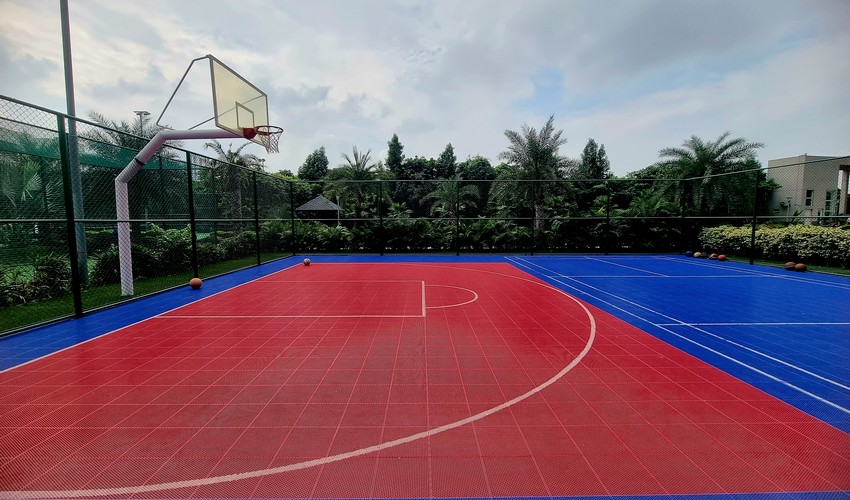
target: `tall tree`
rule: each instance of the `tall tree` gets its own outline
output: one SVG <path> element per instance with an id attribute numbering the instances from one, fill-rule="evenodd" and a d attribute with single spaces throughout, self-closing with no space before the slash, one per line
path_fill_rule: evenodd
<path id="1" fill-rule="evenodd" d="M 496 177 L 496 172 L 487 158 L 480 156 L 476 156 L 458 164 L 457 170 L 457 174 L 460 179 L 471 182 L 465 182 L 465 184 L 475 185 L 479 192 L 479 198 L 480 202 L 478 205 L 482 210 L 487 209 L 492 182 Z"/>
<path id="2" fill-rule="evenodd" d="M 223 174 L 228 192 L 229 218 L 242 219 L 242 188 L 248 186 L 248 170 L 254 170 L 264 173 L 265 167 L 265 160 L 253 154 L 243 153 L 242 150 L 251 143 L 245 142 L 235 150 L 232 149 L 232 143 L 228 144 L 227 151 L 218 140 L 213 140 L 204 144 L 205 148 L 212 149 L 218 156 L 218 160 L 224 164 L 215 169 Z M 235 229 L 241 232 L 241 225 L 237 224 Z"/>
<path id="3" fill-rule="evenodd" d="M 520 132 L 506 130 L 505 134 L 509 141 L 508 149 L 499 154 L 499 158 L 514 166 L 520 179 L 539 181 L 544 181 L 557 179 L 561 170 L 566 163 L 567 159 L 559 154 L 559 148 L 567 142 L 562 130 L 554 131 L 554 115 L 551 115 L 539 132 L 534 128 L 524 123 Z M 538 228 L 542 229 L 544 225 L 544 203 L 548 183 L 536 181 L 533 185 L 534 194 L 533 198 L 534 212 Z M 515 187 L 521 190 L 526 190 L 527 183 L 521 183 Z"/>
<path id="4" fill-rule="evenodd" d="M 685 188 L 682 194 L 700 215 L 715 215 L 725 202 L 722 190 L 715 187 L 727 180 L 716 175 L 747 169 L 748 160 L 755 155 L 757 149 L 764 147 L 762 143 L 748 142 L 743 138 L 728 139 L 731 133 L 726 131 L 713 141 L 705 141 L 695 135 L 684 141 L 681 147 L 660 149 L 659 155 L 662 159 L 657 166 L 671 178 L 694 179 L 685 183 Z"/>
<path id="5" fill-rule="evenodd" d="M 590 137 L 580 157 L 580 162 L 570 173 L 569 177 L 576 181 L 571 184 L 577 208 L 582 212 L 592 211 L 595 200 L 605 194 L 605 185 L 601 182 L 611 177 L 610 165 L 603 145 L 599 146 L 595 140 Z"/>
<path id="6" fill-rule="evenodd" d="M 360 152 L 355 145 L 352 149 L 352 155 L 342 154 L 345 163 L 330 171 L 328 175 L 329 180 L 343 181 L 331 184 L 328 188 L 329 194 L 337 195 L 341 198 L 349 198 L 353 200 L 355 218 L 360 219 L 362 215 L 363 202 L 376 190 L 376 184 L 369 182 L 375 179 L 377 171 L 377 165 L 371 161 L 371 151 Z"/>
<path id="7" fill-rule="evenodd" d="M 456 173 L 456 158 L 452 144 L 448 143 L 444 150 L 438 158 L 436 165 L 437 169 L 435 173 L 437 179 L 448 179 L 454 177 Z"/>
<path id="8" fill-rule="evenodd" d="M 319 181 L 327 175 L 329 162 L 324 146 L 323 146 L 309 154 L 301 166 L 298 171 L 298 178 L 302 180 L 311 181 Z"/>
<path id="9" fill-rule="evenodd" d="M 479 195 L 478 190 L 475 186 L 469 184 L 463 185 L 461 179 L 453 178 L 454 179 L 439 182 L 436 189 L 422 199 L 431 203 L 431 215 L 442 217 L 455 218 L 458 214 L 458 207 L 461 213 L 468 208 L 475 208 L 477 199 Z"/>
<path id="10" fill-rule="evenodd" d="M 402 165 L 404 160 L 403 147 L 398 138 L 397 134 L 394 133 L 391 139 L 387 144 L 388 146 L 388 150 L 386 162 L 386 166 L 392 174 L 398 178 L 402 172 Z"/>
<path id="11" fill-rule="evenodd" d="M 583 151 L 580 159 L 581 163 L 572 173 L 571 177 L 575 179 L 584 179 L 603 180 L 611 177 L 610 164 L 606 154 L 604 145 L 599 146 L 594 139 L 590 138 L 587 143 Z"/>

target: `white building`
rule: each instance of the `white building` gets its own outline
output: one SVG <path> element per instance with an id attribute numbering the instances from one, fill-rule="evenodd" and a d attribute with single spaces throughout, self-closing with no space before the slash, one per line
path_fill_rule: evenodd
<path id="1" fill-rule="evenodd" d="M 769 207 L 769 215 L 778 216 L 794 216 L 811 217 L 845 215 L 850 214 L 848 210 L 848 173 L 850 173 L 850 157 L 815 156 L 804 154 L 799 156 L 769 160 L 766 176 L 781 186 L 773 192 Z"/>

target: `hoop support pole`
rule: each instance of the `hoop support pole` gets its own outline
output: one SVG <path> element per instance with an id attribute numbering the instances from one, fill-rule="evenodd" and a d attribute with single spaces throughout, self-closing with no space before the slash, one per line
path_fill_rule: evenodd
<path id="1" fill-rule="evenodd" d="M 115 189 L 117 232 L 121 289 L 122 296 L 134 295 L 132 264 L 132 259 L 128 187 L 128 183 L 138 172 L 156 153 L 166 141 L 173 140 L 206 139 L 243 138 L 239 135 L 223 129 L 185 130 L 170 130 L 166 129 L 157 133 L 128 164 L 116 177 L 114 183 Z"/>

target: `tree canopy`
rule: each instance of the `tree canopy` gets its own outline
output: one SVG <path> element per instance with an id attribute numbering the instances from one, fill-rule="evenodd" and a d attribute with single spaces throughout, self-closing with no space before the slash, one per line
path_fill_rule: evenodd
<path id="1" fill-rule="evenodd" d="M 323 146 L 309 154 L 301 166 L 298 171 L 298 178 L 302 180 L 312 181 L 316 181 L 320 180 L 326 176 L 328 172 L 329 161 L 326 154 L 324 146 Z"/>

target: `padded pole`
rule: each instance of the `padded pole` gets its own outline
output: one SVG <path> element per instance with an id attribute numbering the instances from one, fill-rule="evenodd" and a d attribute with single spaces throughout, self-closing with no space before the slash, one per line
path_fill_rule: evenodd
<path id="1" fill-rule="evenodd" d="M 121 290 L 122 296 L 134 295 L 133 279 L 128 189 L 128 183 L 168 140 L 208 139 L 241 138 L 241 136 L 226 130 L 220 129 L 192 130 L 174 130 L 164 129 L 155 135 L 116 177 L 114 182 L 115 188 L 116 212 Z"/>

